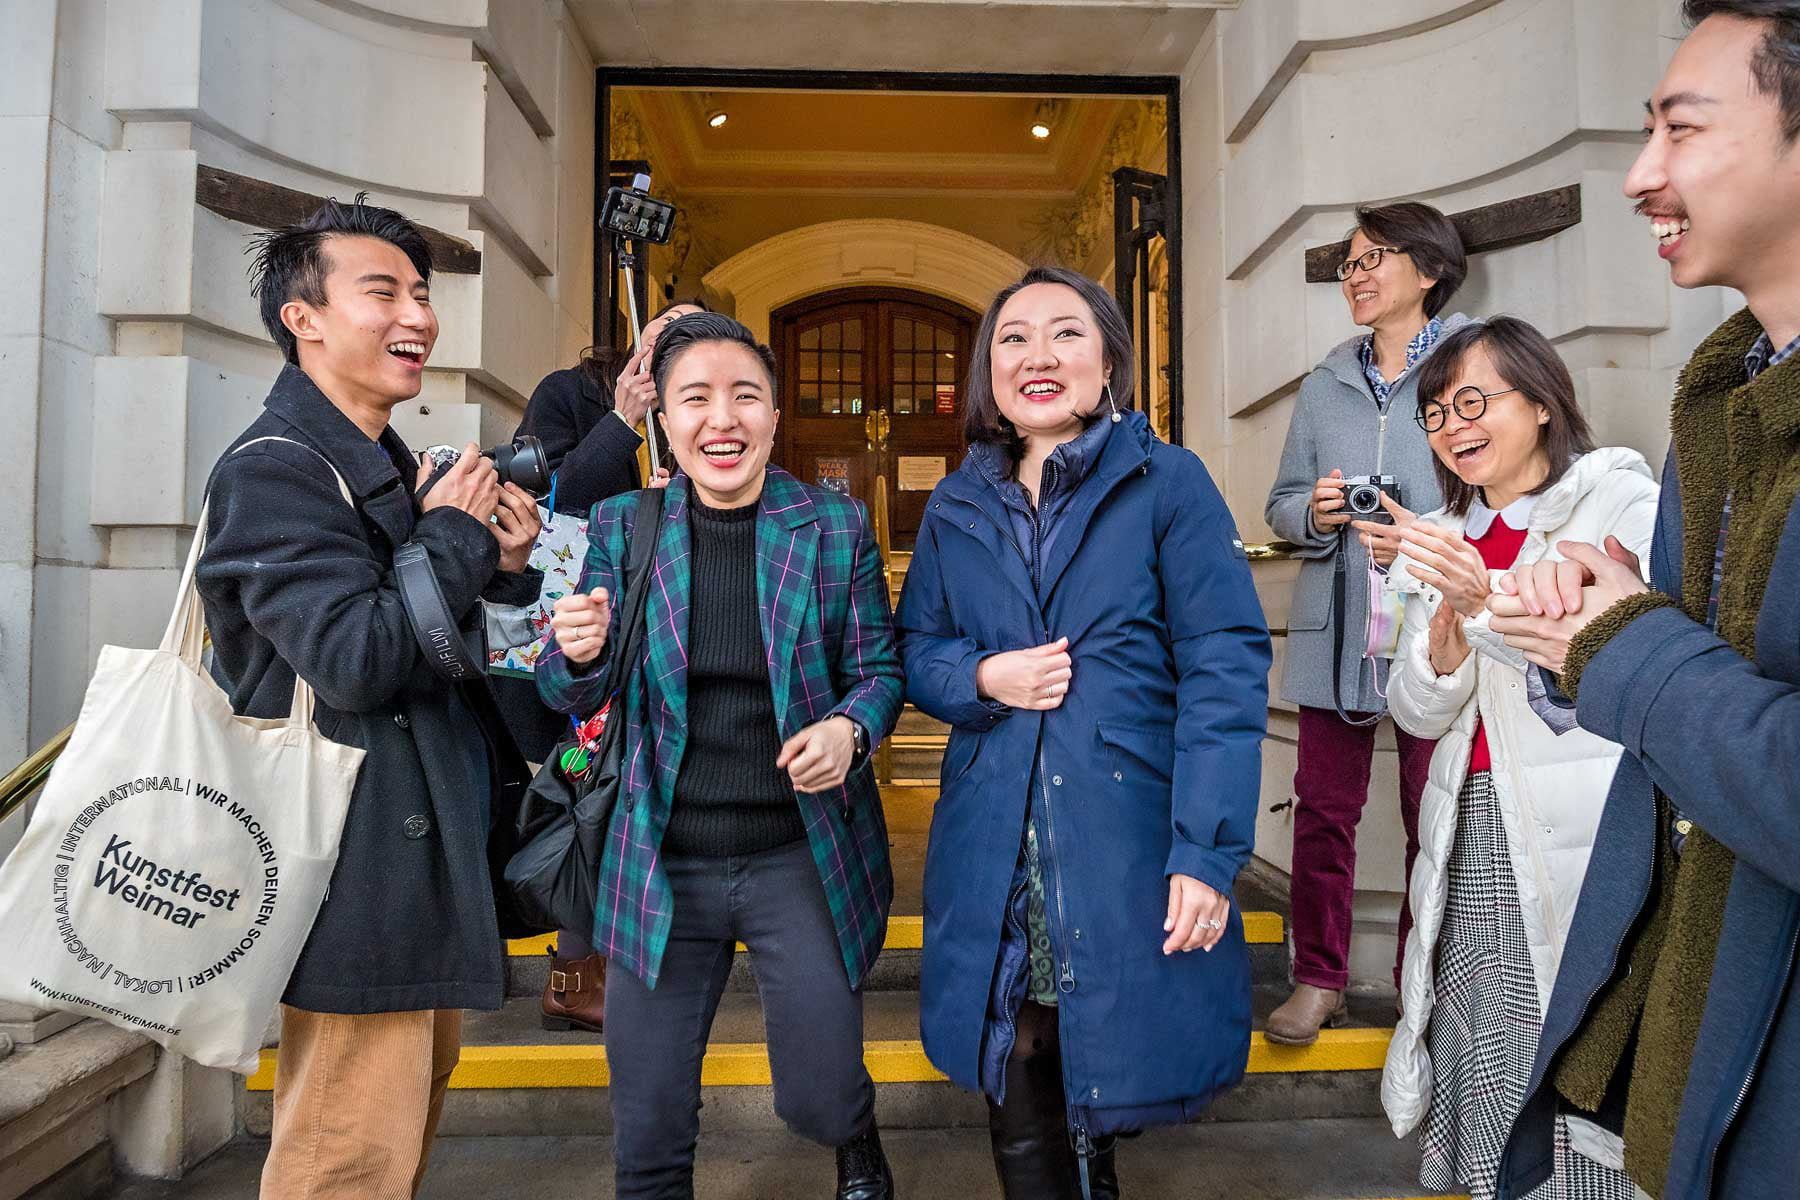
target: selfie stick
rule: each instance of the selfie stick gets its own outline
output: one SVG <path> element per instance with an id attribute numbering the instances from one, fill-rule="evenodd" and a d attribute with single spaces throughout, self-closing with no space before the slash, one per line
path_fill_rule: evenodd
<path id="1" fill-rule="evenodd" d="M 617 243 L 619 260 L 625 272 L 629 323 L 634 351 L 641 343 L 642 326 L 635 293 L 635 274 L 636 258 L 629 238 L 620 234 Z M 657 402 L 654 398 L 645 415 L 645 437 L 652 475 L 662 466 L 662 459 L 655 419 Z M 640 173 L 634 176 L 632 186 L 634 190 L 647 192 L 650 186 L 650 176 Z"/>

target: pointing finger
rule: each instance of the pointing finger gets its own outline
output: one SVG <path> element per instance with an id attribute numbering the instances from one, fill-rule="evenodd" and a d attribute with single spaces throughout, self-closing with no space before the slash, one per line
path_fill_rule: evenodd
<path id="1" fill-rule="evenodd" d="M 1416 520 L 1416 514 L 1403 506 L 1383 491 L 1379 493 L 1379 501 L 1384 508 L 1395 517 L 1397 522 L 1403 524 L 1413 524 Z"/>

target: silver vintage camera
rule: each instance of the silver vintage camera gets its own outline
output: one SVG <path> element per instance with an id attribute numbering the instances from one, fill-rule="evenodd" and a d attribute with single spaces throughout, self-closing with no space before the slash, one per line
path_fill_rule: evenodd
<path id="1" fill-rule="evenodd" d="M 1376 522 L 1393 523 L 1393 518 L 1382 506 L 1380 498 L 1383 491 L 1397 503 L 1403 504 L 1401 490 L 1395 478 L 1389 475 L 1351 477 L 1345 480 L 1344 498 L 1345 502 L 1344 511 L 1358 518 Z"/>

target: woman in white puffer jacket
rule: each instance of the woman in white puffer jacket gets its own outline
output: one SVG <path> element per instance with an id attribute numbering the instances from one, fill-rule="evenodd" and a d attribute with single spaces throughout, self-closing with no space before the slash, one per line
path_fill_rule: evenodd
<path id="1" fill-rule="evenodd" d="M 1467 327 L 1442 343 L 1419 380 L 1419 415 L 1437 458 L 1447 507 L 1420 518 L 1396 509 L 1397 527 L 1358 523 L 1379 558 L 1398 550 L 1386 586 L 1405 595 L 1405 615 L 1387 697 L 1396 724 L 1418 738 L 1438 739 L 1421 808 L 1419 857 L 1410 880 L 1413 924 L 1402 970 L 1402 1015 L 1388 1052 L 1382 1101 L 1398 1137 L 1421 1125 L 1422 1182 L 1433 1189 L 1467 1188 L 1476 1199 L 1493 1196 L 1499 1155 L 1518 1108 L 1619 748 L 1577 727 L 1556 733 L 1529 707 L 1527 663 L 1489 630 L 1483 602 L 1497 576 L 1518 566 L 1556 557 L 1559 541 L 1614 542 L 1647 564 L 1659 489 L 1642 455 L 1625 448 L 1594 449 L 1568 371 L 1547 339 L 1523 321 L 1504 317 Z M 1610 1136 L 1578 1118 L 1565 1123 L 1557 1144 L 1556 1194 L 1577 1200 L 1633 1194 Z"/>

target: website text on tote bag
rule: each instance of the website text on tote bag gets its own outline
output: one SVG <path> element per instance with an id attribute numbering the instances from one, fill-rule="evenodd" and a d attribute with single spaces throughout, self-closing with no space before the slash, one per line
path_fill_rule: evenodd
<path id="1" fill-rule="evenodd" d="M 314 690 L 297 676 L 286 719 L 239 717 L 202 666 L 205 617 L 194 579 L 208 524 L 204 505 L 170 620 L 157 649 L 104 646 L 67 747 L 47 782 L 29 826 L 0 873 L 0 998 L 94 1016 L 145 1036 L 202 1064 L 248 1073 L 329 884 L 363 751 L 327 740 L 313 729 Z"/>

